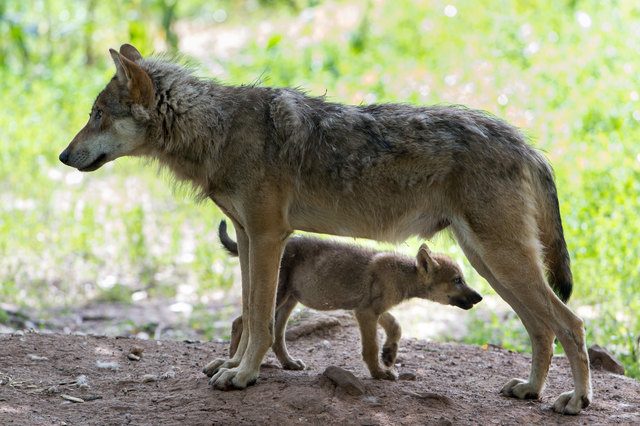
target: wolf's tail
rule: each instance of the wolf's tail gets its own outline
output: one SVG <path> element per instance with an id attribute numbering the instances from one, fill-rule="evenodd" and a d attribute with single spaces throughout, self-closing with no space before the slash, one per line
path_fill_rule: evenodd
<path id="1" fill-rule="evenodd" d="M 219 237 L 220 241 L 225 249 L 233 256 L 238 256 L 238 247 L 236 242 L 231 239 L 227 232 L 227 228 L 226 221 L 222 220 L 219 225 Z"/>
<path id="2" fill-rule="evenodd" d="M 552 169 L 546 160 L 540 157 L 539 178 L 540 189 L 539 196 L 538 223 L 540 230 L 540 239 L 544 246 L 544 258 L 546 266 L 548 283 L 561 300 L 565 302 L 569 299 L 573 286 L 573 280 L 570 265 L 570 259 L 564 236 L 556 186 Z"/>

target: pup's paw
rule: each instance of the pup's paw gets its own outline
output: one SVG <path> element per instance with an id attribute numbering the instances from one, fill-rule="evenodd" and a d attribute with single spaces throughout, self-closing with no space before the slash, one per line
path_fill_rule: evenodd
<path id="1" fill-rule="evenodd" d="M 396 380 L 397 378 L 396 374 L 393 371 L 389 370 L 379 370 L 373 373 L 372 372 L 372 377 L 376 379 L 389 380 Z"/>
<path id="2" fill-rule="evenodd" d="M 394 343 L 388 346 L 383 346 L 381 354 L 381 358 L 384 365 L 388 367 L 392 366 L 396 359 L 397 355 L 398 347 L 397 343 Z"/>
<path id="3" fill-rule="evenodd" d="M 205 366 L 202 370 L 203 373 L 210 377 L 217 373 L 221 369 L 227 369 L 237 367 L 239 363 L 229 360 L 220 358 L 212 361 Z"/>
<path id="4" fill-rule="evenodd" d="M 281 364 L 284 370 L 303 370 L 306 366 L 303 362 L 302 360 L 298 360 L 290 359 Z"/>
<path id="5" fill-rule="evenodd" d="M 540 395 L 542 389 L 534 386 L 528 382 L 521 379 L 514 378 L 507 383 L 503 387 L 500 391 L 500 393 L 506 396 L 513 397 L 521 399 L 538 399 Z"/>
<path id="6" fill-rule="evenodd" d="M 564 414 L 575 415 L 579 414 L 583 408 L 586 408 L 590 404 L 592 396 L 589 394 L 578 394 L 574 391 L 570 391 L 562 394 L 559 396 L 553 405 L 553 410 L 558 413 Z"/>
<path id="7" fill-rule="evenodd" d="M 258 377 L 258 373 L 250 374 L 252 373 L 246 374 L 238 368 L 227 369 L 222 368 L 209 380 L 209 385 L 217 389 L 225 391 L 237 389 L 243 389 L 256 383 Z"/>

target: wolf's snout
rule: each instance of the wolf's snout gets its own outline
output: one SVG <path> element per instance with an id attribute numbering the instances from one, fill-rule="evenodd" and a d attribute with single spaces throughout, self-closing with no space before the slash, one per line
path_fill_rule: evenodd
<path id="1" fill-rule="evenodd" d="M 69 155 L 68 151 L 66 150 L 65 150 L 59 155 L 59 159 L 63 164 L 68 165 Z"/>
<path id="2" fill-rule="evenodd" d="M 482 297 L 479 293 L 475 292 L 473 292 L 469 298 L 469 299 L 472 304 L 476 304 L 480 302 L 483 298 Z"/>
<path id="3" fill-rule="evenodd" d="M 450 304 L 458 307 L 462 309 L 467 310 L 471 309 L 474 305 L 482 300 L 482 296 L 477 292 L 473 291 L 465 296 L 456 297 L 451 300 Z"/>

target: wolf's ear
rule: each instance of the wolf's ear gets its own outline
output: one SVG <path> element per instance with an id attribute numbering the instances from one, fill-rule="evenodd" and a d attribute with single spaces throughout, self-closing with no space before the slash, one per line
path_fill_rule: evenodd
<path id="1" fill-rule="evenodd" d="M 133 45 L 129 44 L 124 44 L 120 47 L 119 51 L 121 55 L 134 62 L 137 62 L 143 58 L 141 54 Z"/>
<path id="2" fill-rule="evenodd" d="M 424 269 L 426 272 L 430 273 L 434 271 L 440 267 L 439 263 L 433 258 L 431 252 L 426 244 L 422 244 L 418 250 L 417 259 L 418 266 Z"/>
<path id="3" fill-rule="evenodd" d="M 152 103 L 154 95 L 154 88 L 150 77 L 139 65 L 113 49 L 109 49 L 116 68 L 116 76 L 121 85 L 126 85 L 129 91 L 131 99 L 134 103 L 139 104 L 147 109 Z M 131 46 L 132 49 L 136 50 Z"/>

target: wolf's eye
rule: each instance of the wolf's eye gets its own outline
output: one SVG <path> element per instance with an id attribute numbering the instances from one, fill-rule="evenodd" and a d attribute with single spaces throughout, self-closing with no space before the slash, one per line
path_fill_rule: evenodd
<path id="1" fill-rule="evenodd" d="M 454 278 L 454 283 L 457 285 L 462 285 L 462 278 L 458 276 Z"/>
<path id="2" fill-rule="evenodd" d="M 95 119 L 98 120 L 100 119 L 102 115 L 102 111 L 100 110 L 96 110 L 95 115 Z"/>

